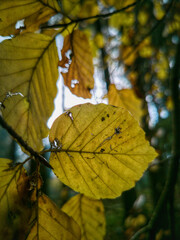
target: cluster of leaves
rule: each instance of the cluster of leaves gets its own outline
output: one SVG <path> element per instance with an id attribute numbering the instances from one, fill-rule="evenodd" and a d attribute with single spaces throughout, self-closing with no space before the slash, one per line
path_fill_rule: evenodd
<path id="1" fill-rule="evenodd" d="M 24 152 L 29 155 L 25 161 L 14 166 L 12 160 L 0 158 L 0 219 L 2 223 L 0 229 L 0 234 L 7 239 L 95 239 L 99 240 L 104 238 L 106 225 L 103 203 L 101 199 L 118 197 L 125 191 L 133 187 L 140 178 L 149 165 L 158 155 L 145 138 L 145 134 L 140 125 L 141 119 L 144 114 L 142 110 L 142 99 L 152 95 L 158 103 L 159 110 L 166 107 L 171 109 L 171 98 L 169 92 L 165 93 L 167 97 L 159 103 L 159 96 L 167 86 L 168 68 L 169 62 L 174 50 L 172 46 L 167 52 L 155 42 L 151 33 L 146 26 L 149 21 L 149 9 L 155 13 L 149 29 L 156 28 L 162 23 L 170 8 L 172 3 L 163 4 L 158 1 L 138 1 L 140 2 L 117 0 L 86 1 L 30 0 L 22 1 L 0 0 L 0 36 L 11 36 L 0 44 L 0 112 L 1 123 L 19 144 Z M 123 63 L 129 79 L 132 85 L 131 89 L 117 89 L 115 78 L 113 74 L 106 79 L 109 105 L 101 104 L 93 105 L 88 103 L 76 106 L 66 111 L 55 120 L 49 131 L 46 123 L 52 114 L 57 90 L 56 84 L 59 77 L 59 68 L 63 77 L 65 85 L 78 97 L 91 98 L 91 91 L 94 87 L 94 72 L 93 57 L 97 58 L 101 55 L 106 77 L 115 67 L 117 73 Z M 40 163 L 52 169 L 60 181 L 79 193 L 73 197 L 60 209 L 41 191 L 43 184 L 40 173 Z M 36 162 L 36 169 L 31 175 L 27 175 L 24 165 L 32 159 Z M 168 36 L 178 29 L 172 30 L 174 22 L 177 21 L 177 13 L 166 28 L 161 30 Z M 60 34 L 65 38 L 60 59 L 57 47 L 59 43 L 57 38 Z M 43 139 L 48 136 L 51 145 L 50 149 L 44 150 Z M 51 152 L 49 164 L 42 155 L 47 152 Z M 139 215 L 136 222 L 144 222 L 143 216 Z M 143 89 L 145 80 L 149 89 Z M 24 23 L 17 28 L 20 20 Z M 134 218 L 126 221 L 135 222 Z M 144 67 L 139 68 L 143 61 Z M 154 74 L 149 74 L 152 69 Z M 166 37 L 167 43 L 170 37 Z"/>

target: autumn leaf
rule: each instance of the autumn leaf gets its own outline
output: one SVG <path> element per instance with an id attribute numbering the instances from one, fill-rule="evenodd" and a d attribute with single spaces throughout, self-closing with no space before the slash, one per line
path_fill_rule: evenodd
<path id="1" fill-rule="evenodd" d="M 70 217 L 59 209 L 46 195 L 43 195 L 38 198 L 38 208 L 37 212 L 38 216 L 36 216 L 35 222 L 27 238 L 27 240 L 39 239 L 42 240 L 48 239 L 49 240 L 53 239 L 70 240 L 80 240 L 81 238 L 80 228 L 76 222 Z"/>
<path id="2" fill-rule="evenodd" d="M 133 90 L 134 89 L 127 89 L 117 90 L 115 85 L 113 84 L 111 84 L 109 88 L 108 95 L 107 95 L 109 102 L 109 104 L 119 107 L 123 107 L 127 109 L 135 118 L 136 120 L 140 122 L 143 114 L 142 107 L 142 102 L 135 94 Z"/>
<path id="3" fill-rule="evenodd" d="M 28 32 L 34 32 L 39 29 L 39 26 L 44 23 L 45 23 L 46 21 L 47 23 L 51 16 L 53 16 L 55 13 L 56 12 L 52 9 L 48 7 L 44 7 L 43 10 L 41 9 L 37 12 L 36 12 L 27 18 L 26 18 L 24 22 L 25 26 L 25 30 L 24 28 L 23 33 Z"/>
<path id="4" fill-rule="evenodd" d="M 84 1 L 74 0 L 69 1 L 65 0 L 61 0 L 60 4 L 62 9 L 62 13 L 63 11 L 64 15 L 68 15 L 71 19 L 80 18 L 86 18 L 88 17 L 97 15 L 99 12 L 99 8 L 96 0 L 88 0 Z M 92 22 L 92 19 L 87 21 L 90 23 L 92 23 L 95 21 L 94 18 Z"/>
<path id="5" fill-rule="evenodd" d="M 114 1 L 114 6 L 118 9 L 122 8 L 127 7 L 127 6 L 132 4 L 136 2 L 133 0 L 129 0 L 123 1 L 125 0 L 120 0 L 118 1 Z M 127 12 L 128 10 L 128 12 L 133 10 L 134 6 L 131 7 L 126 9 Z"/>
<path id="6" fill-rule="evenodd" d="M 81 228 L 82 236 L 81 235 L 81 240 L 90 240 L 94 239 L 98 240 L 102 240 L 104 239 L 105 231 L 105 222 L 104 207 L 102 201 L 98 200 L 94 200 L 80 194 L 79 194 L 69 200 L 62 208 L 62 210 L 70 216 L 74 217 L 73 218 L 78 224 Z"/>
<path id="7" fill-rule="evenodd" d="M 70 50 L 72 51 L 71 56 L 71 62 L 67 73 L 62 73 L 64 80 L 65 85 L 70 89 L 72 93 L 80 97 L 86 98 L 90 98 L 91 96 L 90 91 L 94 86 L 94 82 L 93 75 L 94 71 L 93 67 L 92 56 L 90 49 L 90 46 L 87 38 L 85 34 L 79 30 L 77 30 L 72 32 L 72 33 L 65 37 L 64 41 L 64 45 L 62 51 L 62 59 L 59 63 L 59 66 L 64 67 L 68 63 L 68 59 L 66 55 L 66 53 Z"/>
<path id="8" fill-rule="evenodd" d="M 60 8 L 57 0 L 52 0 L 47 2 L 46 0 L 18 0 L 14 1 L 10 0 L 3 1 L 5 0 L 0 0 L 0 35 L 7 36 L 7 35 L 14 34 L 18 33 L 18 31 L 15 27 L 16 21 L 24 19 L 25 23 L 25 29 L 26 27 L 26 22 L 28 31 L 33 30 L 37 30 L 40 25 L 41 24 L 47 21 L 48 21 L 48 15 L 49 17 L 56 13 L 60 11 Z"/>
<path id="9" fill-rule="evenodd" d="M 46 124 L 49 117 L 51 116 L 54 106 L 53 102 L 57 92 L 56 83 L 58 76 L 58 71 L 57 67 L 58 63 L 58 55 L 55 40 L 50 37 L 40 34 L 30 33 L 26 33 L 10 40 L 3 41 L 0 45 L 0 50 L 1 54 L 0 59 L 0 102 L 4 99 L 9 91 L 11 97 L 8 97 L 4 103 L 5 107 L 3 110 L 3 116 L 6 122 L 35 150 L 41 150 L 43 146 L 42 143 L 42 139 L 48 135 L 48 129 Z"/>
<path id="10" fill-rule="evenodd" d="M 19 163 L 16 167 L 12 167 L 12 161 L 8 159 L 2 159 L 1 157 L 0 162 L 0 223 L 1 221 L 0 228 L 0 234 L 2 239 L 10 240 L 14 239 L 15 235 L 19 239 L 24 239 L 26 232 L 28 228 L 28 224 L 31 214 L 30 210 L 30 205 L 26 204 L 28 203 L 27 197 L 25 203 L 24 199 L 26 195 L 26 198 L 29 191 L 28 188 L 28 178 L 23 167 Z"/>
<path id="11" fill-rule="evenodd" d="M 136 181 L 140 178 L 150 162 L 158 155 L 145 139 L 144 131 L 140 128 L 138 123 L 126 109 L 103 104 L 94 105 L 90 104 L 82 104 L 74 107 L 57 118 L 51 128 L 49 137 L 51 144 L 57 148 L 57 152 L 52 152 L 50 158 L 50 163 L 53 167 L 55 173 L 61 181 L 76 191 L 97 199 L 102 198 L 114 198 L 120 195 L 124 191 L 133 187 Z"/>

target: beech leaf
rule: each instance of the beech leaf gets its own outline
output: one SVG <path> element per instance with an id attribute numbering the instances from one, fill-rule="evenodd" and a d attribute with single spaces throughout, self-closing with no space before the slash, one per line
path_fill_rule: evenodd
<path id="1" fill-rule="evenodd" d="M 82 234 L 81 236 L 81 240 L 94 240 L 94 239 L 98 240 L 102 240 L 104 239 L 105 231 L 105 221 L 104 208 L 103 204 L 101 200 L 95 200 L 88 198 L 83 195 L 79 194 L 69 200 L 62 208 L 62 210 L 70 216 L 72 216 L 75 221 L 77 222 L 81 229 Z"/>
<path id="2" fill-rule="evenodd" d="M 58 147 L 51 154 L 50 159 L 50 163 L 53 167 L 55 173 L 60 180 L 74 190 L 96 199 L 103 198 L 115 198 L 120 195 L 124 191 L 132 188 L 142 175 L 148 165 L 157 155 L 155 151 L 149 144 L 145 137 L 144 131 L 140 128 L 138 123 L 126 109 L 103 104 L 94 105 L 90 104 L 82 104 L 74 107 L 57 118 L 54 122 L 50 131 L 49 138 L 52 146 Z"/>
<path id="3" fill-rule="evenodd" d="M 86 34 L 82 32 L 79 30 L 75 30 L 70 34 L 65 37 L 64 41 L 64 45 L 62 51 L 62 59 L 59 63 L 59 66 L 64 67 L 69 61 L 69 60 L 66 55 L 66 53 L 70 50 L 72 51 L 71 56 L 71 62 L 67 73 L 62 73 L 64 80 L 65 85 L 70 89 L 72 93 L 80 97 L 86 98 L 90 98 L 91 97 L 90 90 L 93 89 L 94 85 L 93 73 L 94 73 L 91 50 Z M 75 81 L 75 85 L 74 83 L 73 81 Z"/>
<path id="4" fill-rule="evenodd" d="M 56 83 L 58 76 L 58 71 L 57 67 L 58 63 L 58 55 L 55 40 L 48 36 L 40 34 L 30 33 L 26 33 L 9 40 L 3 41 L 0 45 L 0 50 L 1 54 L 0 59 L 0 101 L 2 101 L 10 91 L 10 97 L 8 97 L 4 103 L 5 107 L 2 111 L 5 120 L 34 150 L 38 151 L 42 149 L 42 138 L 44 138 L 48 135 L 47 120 L 51 116 L 54 106 L 53 102 L 57 92 Z"/>
<path id="5" fill-rule="evenodd" d="M 16 167 L 12 167 L 12 161 L 8 159 L 2 159 L 1 157 L 0 162 L 0 223 L 1 221 L 0 227 L 0 231 L 1 239 L 9 240 L 14 239 L 14 236 L 18 237 L 18 239 L 24 239 L 26 232 L 28 228 L 28 224 L 30 217 L 30 206 L 23 200 L 26 199 L 27 201 L 28 185 L 28 178 L 23 167 L 19 163 Z M 10 225 L 12 227 L 9 227 L 9 223 Z"/>
<path id="6" fill-rule="evenodd" d="M 49 0 L 51 1 L 43 0 L 15 0 L 17 1 L 9 0 L 0 0 L 0 35 L 6 36 L 11 34 L 15 34 L 19 33 L 19 30 L 15 28 L 15 25 L 18 20 L 20 20 L 24 19 L 25 27 L 26 31 L 33 31 L 38 29 L 40 25 L 41 24 L 49 20 L 50 17 L 54 14 L 55 14 L 60 11 L 60 8 L 57 0 Z"/>
<path id="7" fill-rule="evenodd" d="M 139 123 L 143 114 L 142 106 L 142 102 L 135 94 L 133 90 L 134 89 L 127 89 L 117 90 L 115 85 L 113 84 L 112 83 L 109 87 L 108 95 L 107 95 L 109 102 L 109 104 L 119 107 L 123 107 L 127 109 L 135 118 Z"/>
<path id="8" fill-rule="evenodd" d="M 80 228 L 76 222 L 70 217 L 59 209 L 46 195 L 43 195 L 38 198 L 38 209 L 37 211 L 38 215 L 36 219 L 35 223 L 30 232 L 27 238 L 27 240 L 31 240 L 38 239 L 43 240 L 47 239 L 49 240 L 53 239 L 70 240 L 79 240 L 81 239 L 81 235 Z"/>

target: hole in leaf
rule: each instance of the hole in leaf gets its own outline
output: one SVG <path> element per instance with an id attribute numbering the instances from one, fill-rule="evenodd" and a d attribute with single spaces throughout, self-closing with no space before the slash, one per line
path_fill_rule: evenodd
<path id="1" fill-rule="evenodd" d="M 75 88 L 75 85 L 80 83 L 79 82 L 79 81 L 75 79 L 73 80 L 71 80 L 71 87 L 74 88 Z"/>
<path id="2" fill-rule="evenodd" d="M 18 29 L 25 28 L 24 19 L 17 21 L 15 25 L 15 28 Z"/>

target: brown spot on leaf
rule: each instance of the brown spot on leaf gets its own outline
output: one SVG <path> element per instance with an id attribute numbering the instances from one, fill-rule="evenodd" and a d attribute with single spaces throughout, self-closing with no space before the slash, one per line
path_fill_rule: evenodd
<path id="1" fill-rule="evenodd" d="M 98 212 L 102 212 L 101 211 L 100 207 L 96 207 L 96 211 Z"/>
<path id="2" fill-rule="evenodd" d="M 118 128 L 115 128 L 115 134 L 120 134 L 121 127 L 120 129 L 120 127 L 116 127 Z"/>
<path id="3" fill-rule="evenodd" d="M 107 114 L 108 119 L 109 118 L 109 114 Z"/>
<path id="4" fill-rule="evenodd" d="M 104 152 L 106 150 L 102 148 L 101 148 L 100 152 Z"/>
<path id="5" fill-rule="evenodd" d="M 102 116 L 101 121 L 104 121 L 106 119 L 103 117 Z"/>

